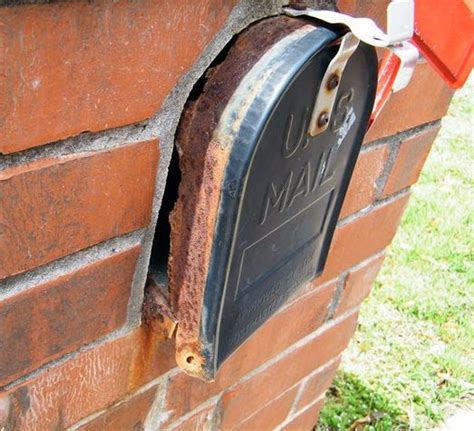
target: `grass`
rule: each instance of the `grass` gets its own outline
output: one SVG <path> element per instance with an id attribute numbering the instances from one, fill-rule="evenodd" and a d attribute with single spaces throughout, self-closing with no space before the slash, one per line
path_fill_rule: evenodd
<path id="1" fill-rule="evenodd" d="M 448 114 L 418 183 L 414 186 L 410 203 L 371 295 L 361 310 L 359 329 L 344 356 L 342 367 L 328 393 L 327 401 L 320 417 L 319 430 L 388 430 L 405 429 L 424 430 L 434 428 L 456 409 L 468 406 L 474 408 L 474 209 L 474 80 L 472 75 L 466 87 L 455 95 Z"/>

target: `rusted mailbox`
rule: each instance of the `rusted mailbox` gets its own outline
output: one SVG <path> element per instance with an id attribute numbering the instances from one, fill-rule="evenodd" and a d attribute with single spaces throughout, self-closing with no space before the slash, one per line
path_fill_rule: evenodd
<path id="1" fill-rule="evenodd" d="M 179 322 L 176 339 L 178 364 L 188 373 L 206 379 L 212 379 L 221 363 L 235 350 L 302 285 L 319 274 L 323 269 L 336 222 L 373 105 L 377 76 L 377 63 L 374 49 L 362 43 L 352 46 L 353 53 L 342 64 L 341 34 L 307 21 L 279 16 L 254 25 L 238 37 L 229 50 L 208 72 L 200 92 L 188 105 L 182 119 L 177 139 L 182 179 L 177 203 L 171 218 L 171 254 L 169 266 L 171 300 Z"/>

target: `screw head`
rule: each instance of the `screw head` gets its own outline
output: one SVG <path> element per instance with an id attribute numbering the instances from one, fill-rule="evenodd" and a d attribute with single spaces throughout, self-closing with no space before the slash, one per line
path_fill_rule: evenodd
<path id="1" fill-rule="evenodd" d="M 317 122 L 318 127 L 321 128 L 325 127 L 328 124 L 329 120 L 329 116 L 327 112 L 325 111 L 323 111 L 319 116 Z"/>
<path id="2" fill-rule="evenodd" d="M 327 89 L 329 90 L 333 90 L 337 87 L 338 87 L 340 80 L 339 75 L 336 73 L 332 73 L 328 79 L 327 84 Z"/>

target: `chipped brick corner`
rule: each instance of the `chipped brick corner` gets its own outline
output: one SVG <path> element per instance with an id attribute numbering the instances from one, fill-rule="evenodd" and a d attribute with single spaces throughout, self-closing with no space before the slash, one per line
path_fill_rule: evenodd
<path id="1" fill-rule="evenodd" d="M 233 36 L 255 21 L 280 13 L 284 1 L 217 0 L 161 2 L 124 0 L 116 2 L 16 2 L 0 7 L 0 48 L 3 59 L 0 81 L 0 406 L 0 428 L 16 430 L 92 429 L 282 429 L 312 429 L 342 355 L 356 328 L 359 305 L 368 294 L 383 261 L 384 251 L 392 240 L 409 199 L 410 187 L 416 182 L 453 94 L 422 60 L 409 86 L 390 100 L 370 132 L 360 153 L 323 275 L 305 287 L 250 338 L 224 364 L 215 381 L 208 384 L 184 374 L 176 367 L 174 339 L 178 317 L 167 306 L 162 287 L 146 275 L 180 113 L 194 85 Z M 310 2 L 383 20 L 384 3 L 349 0 Z"/>

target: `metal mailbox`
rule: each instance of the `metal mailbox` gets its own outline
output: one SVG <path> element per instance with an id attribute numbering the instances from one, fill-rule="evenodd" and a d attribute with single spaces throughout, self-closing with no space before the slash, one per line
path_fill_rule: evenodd
<path id="1" fill-rule="evenodd" d="M 377 82 L 377 59 L 373 48 L 359 42 L 342 65 L 341 59 L 343 34 L 307 21 L 282 16 L 258 23 L 240 35 L 226 54 L 208 72 L 198 95 L 190 101 L 183 115 L 177 140 L 182 176 L 178 200 L 171 218 L 171 258 L 169 264 L 171 301 L 179 322 L 176 337 L 178 364 L 189 373 L 204 379 L 212 379 L 220 365 L 299 288 L 323 270 L 336 223 L 373 106 Z M 327 101 L 331 109 L 321 108 Z"/>

